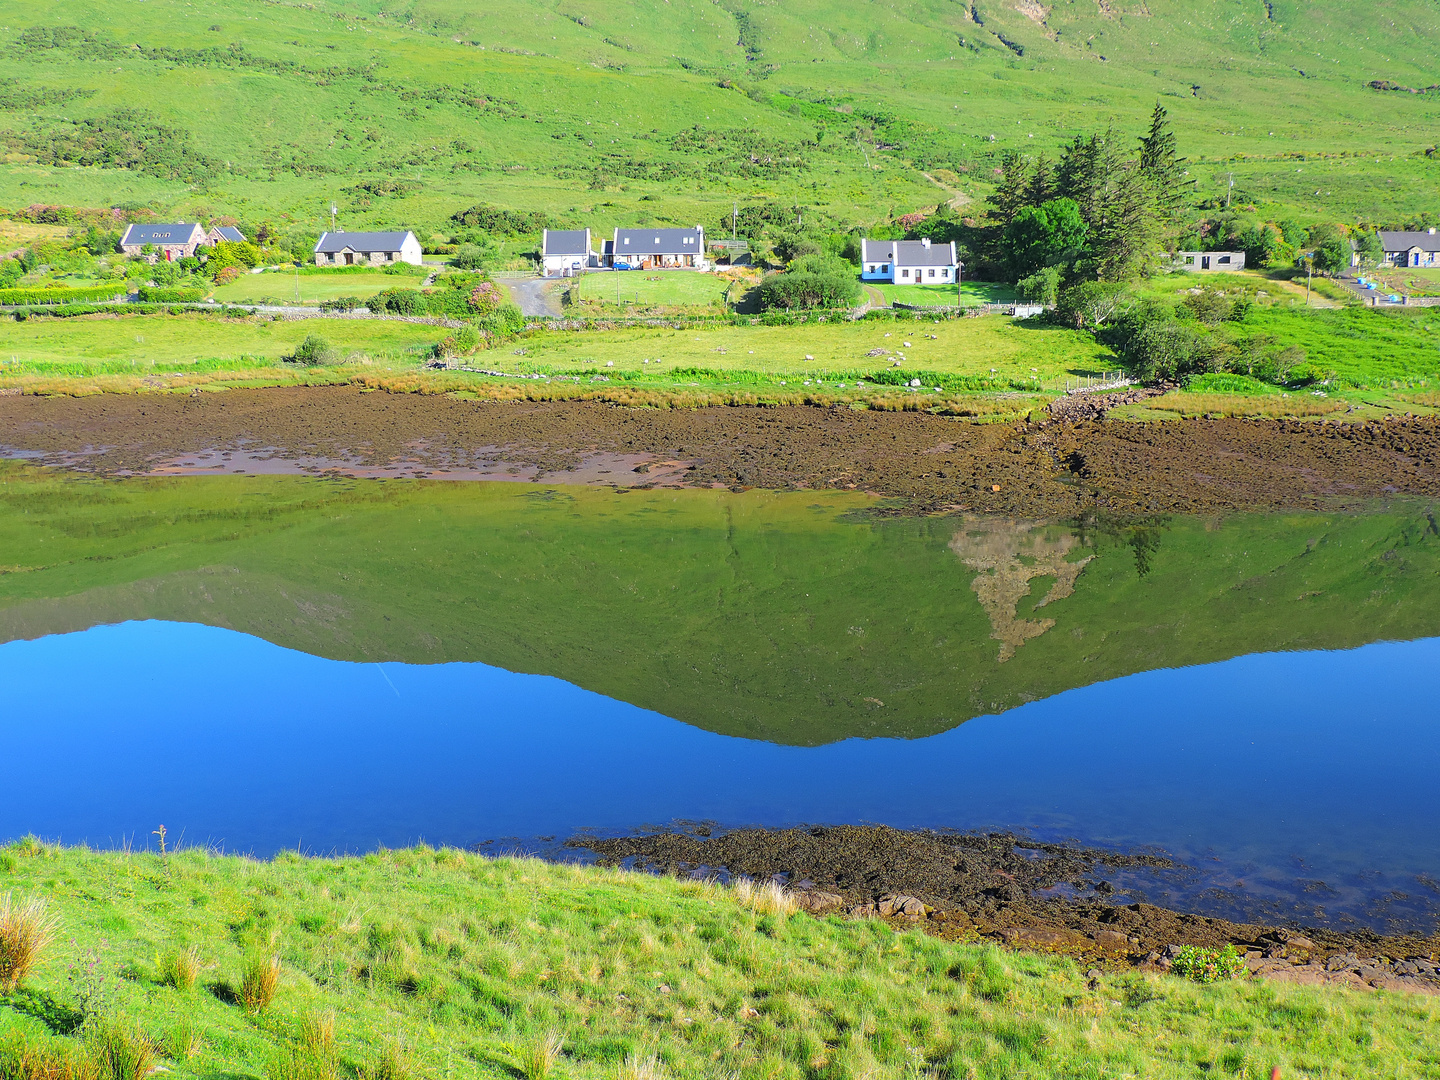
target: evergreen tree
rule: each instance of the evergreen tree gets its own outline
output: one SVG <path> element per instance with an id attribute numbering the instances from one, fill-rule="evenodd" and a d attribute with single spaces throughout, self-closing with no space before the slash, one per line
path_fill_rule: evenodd
<path id="1" fill-rule="evenodd" d="M 1165 216 L 1171 216 L 1184 199 L 1191 184 L 1185 177 L 1184 159 L 1177 157 L 1177 141 L 1168 119 L 1167 111 L 1158 101 L 1153 109 L 1149 132 L 1140 138 L 1139 168 L 1151 188 L 1156 208 Z"/>
<path id="2" fill-rule="evenodd" d="M 1038 208 L 1056 196 L 1054 185 L 1054 174 L 1049 160 L 1043 153 L 1035 161 L 1026 190 L 1026 205 Z"/>
<path id="3" fill-rule="evenodd" d="M 1001 165 L 1002 175 L 996 188 L 988 200 L 991 215 L 1002 225 L 1008 225 L 1027 203 L 1031 169 L 1031 162 L 1017 151 L 1008 151 L 1003 155 Z"/>

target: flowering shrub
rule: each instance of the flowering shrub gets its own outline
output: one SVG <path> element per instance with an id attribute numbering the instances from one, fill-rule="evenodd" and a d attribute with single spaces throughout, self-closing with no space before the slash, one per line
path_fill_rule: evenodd
<path id="1" fill-rule="evenodd" d="M 1171 970 L 1182 977 L 1204 983 L 1233 978 L 1244 970 L 1244 960 L 1232 945 L 1227 944 L 1220 950 L 1191 946 L 1184 946 L 1175 957 Z"/>
<path id="2" fill-rule="evenodd" d="M 230 265 L 222 268 L 218 273 L 215 280 L 218 285 L 227 285 L 232 283 L 237 280 L 241 273 L 240 267 L 234 265 Z"/>
<path id="3" fill-rule="evenodd" d="M 489 314 L 493 312 L 508 299 L 501 288 L 493 282 L 485 281 L 476 286 L 470 294 L 469 301 L 470 307 L 480 314 Z"/>

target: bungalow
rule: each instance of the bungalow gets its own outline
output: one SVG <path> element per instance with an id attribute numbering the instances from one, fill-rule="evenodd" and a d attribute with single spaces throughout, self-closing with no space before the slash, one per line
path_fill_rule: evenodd
<path id="1" fill-rule="evenodd" d="M 542 242 L 542 265 L 544 276 L 566 276 L 600 265 L 600 257 L 592 249 L 591 230 L 587 228 L 582 230 L 544 230 Z"/>
<path id="2" fill-rule="evenodd" d="M 209 247 L 221 242 L 242 243 L 246 242 L 246 238 L 238 228 L 227 226 L 213 226 L 205 235 L 203 243 Z"/>
<path id="3" fill-rule="evenodd" d="M 1217 272 L 1230 272 L 1245 269 L 1245 253 L 1241 251 L 1213 251 L 1209 252 L 1191 251 L 1181 251 L 1175 253 L 1174 264 L 1178 269 L 1196 272 L 1212 271 Z"/>
<path id="4" fill-rule="evenodd" d="M 380 266 L 400 262 L 420 265 L 422 261 L 422 249 L 419 241 L 411 231 L 395 232 L 324 232 L 314 248 L 316 266 L 345 265 L 365 265 Z"/>
<path id="5" fill-rule="evenodd" d="M 880 281 L 901 284 L 926 284 L 957 283 L 963 265 L 958 258 L 954 243 L 933 243 L 928 237 L 913 241 L 862 239 L 861 278 L 866 281 Z"/>
<path id="6" fill-rule="evenodd" d="M 605 259 L 608 265 L 615 269 L 689 268 L 701 270 L 708 269 L 703 226 L 698 225 L 691 229 L 615 229 L 613 240 L 606 245 Z"/>
<path id="7" fill-rule="evenodd" d="M 1379 231 L 1386 265 L 1397 267 L 1430 267 L 1440 265 L 1440 239 L 1434 227 L 1424 231 Z"/>
<path id="8" fill-rule="evenodd" d="M 161 259 L 168 261 L 194 256 L 198 247 L 206 242 L 206 231 L 198 224 L 175 223 L 171 224 L 130 224 L 121 240 L 121 249 L 126 255 L 137 257 L 146 254 L 143 249 L 149 247 L 152 251 L 146 256 L 152 263 Z"/>

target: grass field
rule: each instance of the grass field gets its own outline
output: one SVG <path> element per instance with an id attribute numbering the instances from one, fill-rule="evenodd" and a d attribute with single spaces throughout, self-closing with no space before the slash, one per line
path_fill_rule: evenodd
<path id="1" fill-rule="evenodd" d="M 228 213 L 314 234 L 327 224 L 332 199 L 346 228 L 412 226 L 423 235 L 448 231 L 447 216 L 479 200 L 547 212 L 571 225 L 718 222 L 738 200 L 805 205 L 813 222 L 870 222 L 953 198 L 983 198 L 999 154 L 1008 149 L 1054 152 L 1076 132 L 1106 128 L 1137 135 L 1157 98 L 1169 106 L 1195 187 L 1189 202 L 1229 200 L 1283 217 L 1389 220 L 1440 210 L 1431 147 L 1440 119 L 1435 95 L 1371 90 L 1370 79 L 1427 87 L 1440 31 L 1425 0 L 1324 11 L 1296 0 L 1236 9 L 1226 0 L 1160 0 L 1133 11 L 1083 5 L 959 7 L 926 1 L 882 9 L 854 0 L 803 0 L 791 5 L 728 6 L 701 0 L 632 0 L 560 11 L 551 0 L 524 0 L 484 13 L 454 0 L 410 0 L 398 9 L 369 0 L 275 7 L 262 19 L 240 0 L 154 0 L 140 8 L 114 0 L 65 0 L 42 7 L 6 0 L 0 6 L 11 88 L 0 101 L 0 127 L 15 133 L 0 172 L 0 205 L 148 203 L 170 214 Z M 49 134 L 138 103 L 176 133 L 174 161 L 61 168 L 40 161 Z M 23 37 L 36 28 L 82 27 L 91 37 Z"/>
<path id="2" fill-rule="evenodd" d="M 223 303 L 254 303 L 271 298 L 287 304 L 298 303 L 308 305 L 347 296 L 366 298 L 386 289 L 415 286 L 418 282 L 377 271 L 373 273 L 354 273 L 330 275 L 316 274 L 299 275 L 276 272 L 243 275 L 231 284 L 216 287 L 211 294 L 216 301 Z"/>
<path id="3" fill-rule="evenodd" d="M 958 290 L 955 285 L 905 285 L 879 284 L 872 286 L 880 291 L 889 304 L 897 302 L 914 305 L 933 306 L 979 305 L 989 303 L 1013 303 L 1016 298 L 1015 290 L 1010 286 L 998 283 L 973 282 L 962 282 Z"/>
<path id="4" fill-rule="evenodd" d="M 0 998 L 0 1070 L 21 1055 L 76 1058 L 107 1029 L 124 1044 L 154 1041 L 153 1060 L 178 1078 L 454 1077 L 707 1078 L 905 1077 L 978 1078 L 1265 1076 L 1277 1064 L 1286 1076 L 1423 1077 L 1440 1049 L 1437 999 L 1230 983 L 1202 986 L 1165 976 L 1114 973 L 1089 984 L 1073 961 L 948 942 L 879 922 L 813 919 L 715 885 L 422 848 L 328 861 L 284 856 L 269 864 L 187 850 L 171 854 L 104 854 L 21 841 L 0 853 L 0 882 L 15 899 L 41 898 L 58 921 L 58 938 L 20 990 Z M 269 995 L 258 978 L 245 990 L 241 978 L 258 964 L 279 966 Z"/>
<path id="5" fill-rule="evenodd" d="M 578 299 L 588 306 L 592 304 L 612 309 L 632 306 L 641 308 L 660 307 L 701 307 L 723 311 L 725 291 L 731 284 L 731 279 L 717 274 L 688 271 L 629 271 L 586 275 L 574 283 Z M 745 290 L 742 284 L 734 288 L 734 299 L 738 300 Z"/>

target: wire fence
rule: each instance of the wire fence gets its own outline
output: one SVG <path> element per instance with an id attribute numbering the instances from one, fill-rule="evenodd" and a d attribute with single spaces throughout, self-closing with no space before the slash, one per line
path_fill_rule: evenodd
<path id="1" fill-rule="evenodd" d="M 1098 376 L 1086 376 L 1065 380 L 1065 394 L 1085 393 L 1122 388 L 1134 384 L 1135 380 L 1128 378 L 1122 370 L 1113 370 Z"/>

